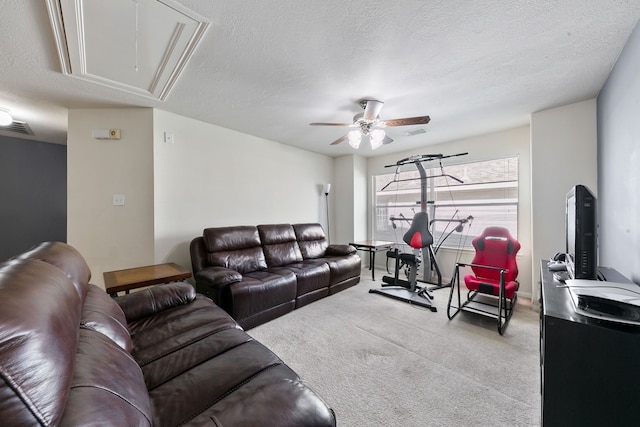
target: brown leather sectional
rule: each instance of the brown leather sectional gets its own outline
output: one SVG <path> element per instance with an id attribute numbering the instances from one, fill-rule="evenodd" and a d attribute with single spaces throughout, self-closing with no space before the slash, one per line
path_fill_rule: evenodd
<path id="1" fill-rule="evenodd" d="M 192 266 L 198 292 L 208 296 L 228 313 L 245 329 L 252 328 L 326 296 L 331 295 L 356 284 L 360 281 L 361 261 L 353 246 L 329 244 L 321 225 L 317 223 L 302 224 L 272 224 L 253 226 L 239 226 L 208 228 L 203 231 L 203 235 L 192 240 L 190 247 Z"/>
<path id="2" fill-rule="evenodd" d="M 231 317 L 206 297 L 195 293 L 193 286 L 183 281 L 157 286 L 112 299 L 102 289 L 90 284 L 90 271 L 83 257 L 67 243 L 44 243 L 12 260 L 0 264 L 0 424 L 15 426 L 73 426 L 88 425 L 111 426 L 167 426 L 190 425 L 231 426 L 336 426 L 335 414 L 300 378 L 271 351 L 245 333 Z"/>

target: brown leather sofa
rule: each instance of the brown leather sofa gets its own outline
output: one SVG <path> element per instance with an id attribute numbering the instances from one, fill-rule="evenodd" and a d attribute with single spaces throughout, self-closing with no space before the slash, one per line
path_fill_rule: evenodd
<path id="1" fill-rule="evenodd" d="M 245 329 L 252 328 L 326 296 L 331 295 L 356 284 L 360 281 L 361 262 L 354 246 L 329 244 L 321 225 L 316 223 L 303 224 L 277 224 L 208 228 L 203 231 L 203 235 L 192 240 L 190 247 L 192 266 L 198 292 L 208 296 L 228 313 Z"/>
<path id="2" fill-rule="evenodd" d="M 82 256 L 72 247 L 63 243 L 43 243 L 32 250 L 0 265 L 0 424 L 15 426 L 166 426 L 189 425 L 230 426 L 336 426 L 334 412 L 273 353 L 245 333 L 232 318 L 209 299 L 196 293 L 189 283 L 179 282 L 157 286 L 112 299 L 102 289 L 90 284 L 90 271 Z"/>

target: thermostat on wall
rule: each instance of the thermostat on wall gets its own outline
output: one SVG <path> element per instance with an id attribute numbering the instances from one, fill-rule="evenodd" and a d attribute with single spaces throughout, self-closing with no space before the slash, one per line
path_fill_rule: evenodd
<path id="1" fill-rule="evenodd" d="M 120 129 L 114 128 L 110 129 L 96 129 L 92 130 L 92 134 L 93 138 L 98 139 L 112 139 L 119 140 L 120 138 Z"/>

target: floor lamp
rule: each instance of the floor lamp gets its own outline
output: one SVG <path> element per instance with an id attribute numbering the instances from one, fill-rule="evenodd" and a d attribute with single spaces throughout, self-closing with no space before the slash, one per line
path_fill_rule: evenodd
<path id="1" fill-rule="evenodd" d="M 324 184 L 323 189 L 323 193 L 325 194 L 326 200 L 326 211 L 327 229 L 328 243 L 330 243 L 330 233 L 329 212 L 329 208 L 328 197 L 330 192 L 331 186 L 331 184 Z"/>

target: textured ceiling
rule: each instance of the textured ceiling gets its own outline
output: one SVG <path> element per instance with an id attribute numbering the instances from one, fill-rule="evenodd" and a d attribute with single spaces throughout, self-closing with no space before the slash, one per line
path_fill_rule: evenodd
<path id="1" fill-rule="evenodd" d="M 208 31 L 164 103 L 62 75 L 45 1 L 3 0 L 3 12 L 0 18 L 0 108 L 9 108 L 16 119 L 28 122 L 38 139 L 64 144 L 67 108 L 137 106 L 154 107 L 256 136 L 335 157 L 355 152 L 346 143 L 333 147 L 328 144 L 344 134 L 348 128 L 308 126 L 310 122 L 348 122 L 361 110 L 356 101 L 370 97 L 386 102 L 380 116 L 384 119 L 431 115 L 426 134 L 404 135 L 416 127 L 396 127 L 387 132 L 396 141 L 373 152 L 363 143 L 357 154 L 368 156 L 395 152 L 526 124 L 532 112 L 596 97 L 640 16 L 640 0 L 484 1 L 451 0 L 393 1 L 336 0 L 222 1 L 184 0 L 178 2 L 211 21 Z"/>

